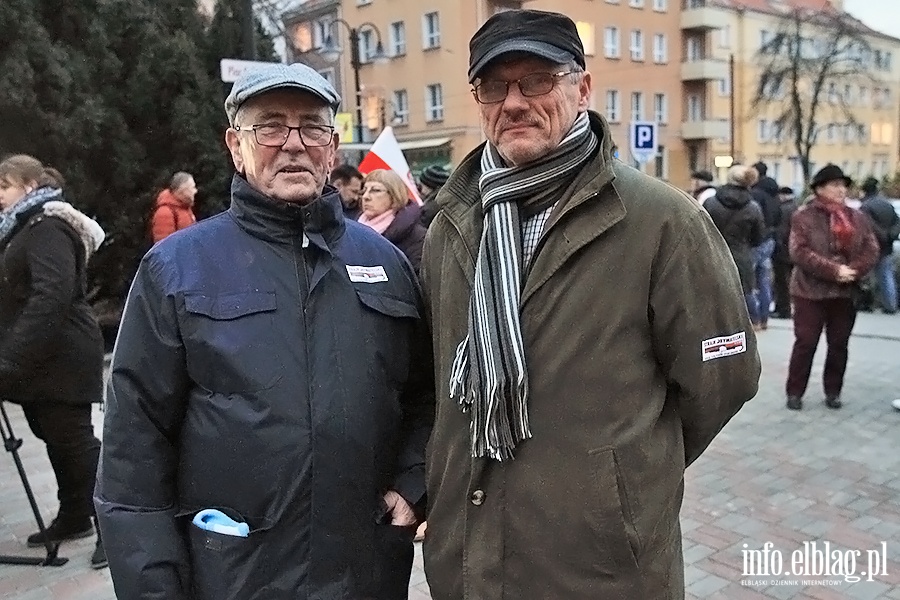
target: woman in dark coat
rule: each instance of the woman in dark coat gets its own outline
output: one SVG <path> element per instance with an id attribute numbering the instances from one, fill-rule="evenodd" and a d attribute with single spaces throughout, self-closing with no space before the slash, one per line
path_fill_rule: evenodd
<path id="1" fill-rule="evenodd" d="M 407 188 L 401 177 L 392 171 L 379 169 L 366 174 L 361 198 L 362 214 L 357 221 L 374 229 L 400 249 L 406 256 L 418 274 L 426 228 L 421 223 L 421 207 L 409 200 Z"/>
<path id="2" fill-rule="evenodd" d="M 708 199 L 703 204 L 730 249 L 739 273 L 745 298 L 750 316 L 755 328 L 761 323 L 759 309 L 754 291 L 755 283 L 753 248 L 761 243 L 765 226 L 762 212 L 758 204 L 752 200 L 750 189 L 758 177 L 756 170 L 751 167 L 736 165 L 729 169 L 728 182 L 717 189 L 715 196 Z"/>
<path id="3" fill-rule="evenodd" d="M 840 397 L 848 355 L 848 342 L 857 316 L 853 298 L 858 282 L 878 263 L 879 246 L 869 219 L 859 211 L 845 205 L 850 180 L 837 165 L 829 164 L 814 175 L 811 185 L 814 195 L 813 199 L 794 213 L 791 222 L 789 245 L 790 257 L 794 267 L 790 280 L 795 340 L 790 360 L 786 384 L 787 408 L 793 410 L 802 409 L 802 397 L 806 390 L 817 345 L 824 328 L 827 341 L 827 351 L 823 374 L 823 384 L 826 406 L 833 409 L 842 408 Z"/>
<path id="4" fill-rule="evenodd" d="M 0 399 L 19 403 L 34 435 L 44 441 L 58 485 L 59 513 L 44 533 L 38 532 L 28 538 L 28 546 L 43 546 L 46 540 L 57 542 L 90 536 L 93 531 L 91 518 L 94 513 L 92 498 L 100 445 L 93 433 L 90 404 L 102 400 L 103 345 L 101 331 L 86 300 L 86 263 L 105 237 L 100 226 L 63 200 L 61 175 L 27 155 L 10 156 L 0 164 L 0 290 Z M 91 566 L 98 568 L 107 565 L 99 535 Z"/>

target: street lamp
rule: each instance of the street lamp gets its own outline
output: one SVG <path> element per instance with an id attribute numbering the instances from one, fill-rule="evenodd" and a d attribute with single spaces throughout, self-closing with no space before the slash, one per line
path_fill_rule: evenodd
<path id="1" fill-rule="evenodd" d="M 339 59 L 342 49 L 335 42 L 331 32 L 332 25 L 339 23 L 343 25 L 347 30 L 349 34 L 350 52 L 350 64 L 354 74 L 354 88 L 356 100 L 356 134 L 359 143 L 363 142 L 362 108 L 360 78 L 359 71 L 362 64 L 359 45 L 361 31 L 365 28 L 374 30 L 377 41 L 375 51 L 369 58 L 373 62 L 380 64 L 386 62 L 388 58 L 383 47 L 381 34 L 376 25 L 368 22 L 362 24 L 358 27 L 354 27 L 342 19 L 338 18 L 327 24 L 325 29 L 329 32 L 319 53 L 326 61 L 333 62 Z"/>

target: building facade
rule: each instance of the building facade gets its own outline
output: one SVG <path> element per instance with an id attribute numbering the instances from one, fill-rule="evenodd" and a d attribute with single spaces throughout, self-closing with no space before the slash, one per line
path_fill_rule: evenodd
<path id="1" fill-rule="evenodd" d="M 840 74 L 825 81 L 816 107 L 815 142 L 810 155 L 810 174 L 830 162 L 838 165 L 856 180 L 871 175 L 880 178 L 897 172 L 900 149 L 898 138 L 900 83 L 900 40 L 874 31 L 847 15 L 840 14 L 842 3 L 838 1 L 823 5 L 821 0 L 686 0 L 683 20 L 691 13 L 695 22 L 703 25 L 686 33 L 685 56 L 702 56 L 708 78 L 695 83 L 685 82 L 686 127 L 689 131 L 693 117 L 702 117 L 697 126 L 704 134 L 699 141 L 688 140 L 699 164 L 711 168 L 719 161 L 718 174 L 723 175 L 728 156 L 743 163 L 766 162 L 770 173 L 780 184 L 802 189 L 805 183 L 790 124 L 781 119 L 791 95 L 789 82 L 762 87 L 766 92 L 759 98 L 760 81 L 772 71 L 765 48 L 784 53 L 786 45 L 774 50 L 777 35 L 800 39 L 804 58 L 823 61 L 836 34 L 811 21 L 796 29 L 792 23 L 794 10 L 834 11 L 844 23 L 859 27 L 861 68 L 836 67 L 833 72 Z M 807 81 L 798 86 L 804 95 L 811 93 Z M 822 24 L 835 23 L 824 17 Z"/>
<path id="2" fill-rule="evenodd" d="M 629 126 L 632 121 L 656 121 L 659 125 L 659 157 L 640 168 L 684 188 L 689 176 L 688 156 L 682 139 L 681 28 L 678 0 L 312 0 L 284 17 L 287 31 L 299 31 L 313 51 L 292 55 L 289 60 L 302 60 L 321 71 L 326 67 L 316 55 L 316 31 L 323 31 L 323 24 L 339 16 L 359 34 L 359 73 L 365 142 L 370 141 L 386 124 L 391 126 L 415 172 L 432 163 L 455 165 L 484 140 L 479 124 L 477 107 L 466 77 L 468 62 L 468 41 L 481 24 L 498 11 L 520 8 L 562 11 L 576 21 L 586 49 L 588 70 L 592 73 L 594 90 L 591 108 L 607 116 L 622 159 L 635 164 L 629 152 Z M 346 50 L 335 66 L 335 79 L 341 86 L 345 112 L 355 111 L 353 70 Z M 330 29 L 346 49 L 350 32 L 343 26 Z M 363 148 L 366 144 L 344 144 L 348 149 Z M 386 57 L 377 56 L 379 41 Z"/>

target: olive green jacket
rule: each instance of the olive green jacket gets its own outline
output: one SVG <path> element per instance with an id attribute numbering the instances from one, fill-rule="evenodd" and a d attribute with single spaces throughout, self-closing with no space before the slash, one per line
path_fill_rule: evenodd
<path id="1" fill-rule="evenodd" d="M 533 438 L 518 444 L 515 459 L 504 463 L 470 457 L 469 419 L 449 397 L 450 369 L 458 343 L 465 337 L 470 294 L 483 219 L 478 187 L 481 147 L 467 156 L 437 198 L 442 206 L 427 235 L 421 275 L 434 334 L 438 408 L 427 457 L 429 512 L 424 552 L 426 573 L 434 600 L 647 600 L 684 598 L 684 581 L 679 520 L 685 466 L 696 460 L 726 423 L 757 390 L 760 362 L 737 271 L 728 248 L 705 211 L 687 195 L 612 158 L 612 144 L 605 119 L 592 113 L 592 126 L 602 141 L 601 148 L 555 206 L 523 288 L 521 318 L 529 381 L 529 411 Z M 708 342 L 704 361 L 703 341 L 744 332 L 744 342 L 731 351 L 721 342 Z"/>

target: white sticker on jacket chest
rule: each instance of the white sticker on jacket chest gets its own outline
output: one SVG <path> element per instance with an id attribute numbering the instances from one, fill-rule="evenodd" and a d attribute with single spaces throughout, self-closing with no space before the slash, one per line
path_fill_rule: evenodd
<path id="1" fill-rule="evenodd" d="M 701 348 L 703 362 L 714 359 L 746 352 L 746 333 L 742 331 L 733 335 L 713 338 L 702 341 Z"/>
<path id="2" fill-rule="evenodd" d="M 351 282 L 370 283 L 387 282 L 388 278 L 383 266 L 355 266 L 347 265 L 346 268 Z"/>

